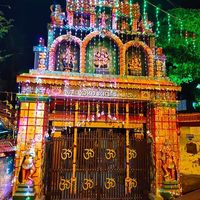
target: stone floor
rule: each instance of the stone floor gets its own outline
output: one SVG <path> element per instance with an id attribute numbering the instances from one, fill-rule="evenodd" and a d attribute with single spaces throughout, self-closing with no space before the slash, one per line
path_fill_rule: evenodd
<path id="1" fill-rule="evenodd" d="M 196 191 L 191 192 L 180 197 L 175 199 L 176 200 L 200 200 L 200 189 L 198 190 L 194 190 Z"/>

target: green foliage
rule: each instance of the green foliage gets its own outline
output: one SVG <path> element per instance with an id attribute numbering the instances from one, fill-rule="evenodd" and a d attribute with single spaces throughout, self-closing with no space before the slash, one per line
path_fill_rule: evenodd
<path id="1" fill-rule="evenodd" d="M 2 40 L 8 32 L 9 30 L 12 26 L 12 20 L 7 20 L 2 12 L 0 10 L 0 40 Z M 4 61 L 7 58 L 11 56 L 7 54 L 6 55 L 5 50 L 4 52 L 1 48 L 0 50 L 0 63 Z"/>
<path id="2" fill-rule="evenodd" d="M 12 20 L 7 20 L 4 16 L 4 15 L 0 10 L 0 39 L 2 39 L 8 32 L 12 25 L 11 26 Z"/>
<path id="3" fill-rule="evenodd" d="M 178 9 L 174 9 L 168 12 L 177 18 L 172 18 L 171 22 L 172 28 L 171 39 L 169 43 L 168 39 L 166 34 L 168 27 L 166 19 L 162 22 L 166 24 L 162 26 L 160 39 L 158 37 L 158 42 L 160 46 L 162 46 L 167 57 L 167 63 L 169 67 L 168 74 L 171 80 L 178 84 L 187 83 L 200 79 L 200 28 L 199 30 L 200 24 L 200 10 L 192 10 L 180 8 Z M 185 32 L 188 31 L 188 36 L 186 40 L 185 36 Z M 182 20 L 182 25 L 180 24 Z"/>

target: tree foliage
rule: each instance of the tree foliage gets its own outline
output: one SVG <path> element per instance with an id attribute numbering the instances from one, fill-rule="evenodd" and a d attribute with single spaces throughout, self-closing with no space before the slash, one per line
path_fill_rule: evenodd
<path id="1" fill-rule="evenodd" d="M 8 32 L 9 30 L 12 26 L 12 20 L 7 20 L 4 15 L 3 12 L 0 11 L 0 42 L 3 39 Z M 2 45 L 1 44 L 0 53 L 0 62 L 4 61 L 6 58 L 10 56 L 10 55 L 6 53 L 4 49 L 2 49 Z"/>
<path id="2" fill-rule="evenodd" d="M 200 80 L 200 28 L 199 30 L 200 24 L 200 10 L 188 9 L 179 8 L 169 11 L 171 15 L 176 16 L 171 18 L 171 40 L 166 36 L 168 31 L 167 19 L 164 20 L 165 25 L 163 25 L 161 30 L 161 34 L 158 40 L 159 45 L 162 46 L 167 57 L 167 63 L 169 67 L 168 71 L 168 75 L 172 81 L 178 84 L 188 83 L 195 81 Z"/>

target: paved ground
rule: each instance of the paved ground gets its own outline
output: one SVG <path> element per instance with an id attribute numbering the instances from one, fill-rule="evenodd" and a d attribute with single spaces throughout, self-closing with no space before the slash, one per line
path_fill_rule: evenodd
<path id="1" fill-rule="evenodd" d="M 200 188 L 200 175 L 187 175 L 183 174 L 181 175 L 181 179 L 183 194 L 184 194 L 188 193 L 192 191 L 199 190 Z"/>
<path id="2" fill-rule="evenodd" d="M 200 189 L 195 191 L 194 191 L 184 195 L 180 197 L 175 199 L 176 200 L 200 200 Z"/>

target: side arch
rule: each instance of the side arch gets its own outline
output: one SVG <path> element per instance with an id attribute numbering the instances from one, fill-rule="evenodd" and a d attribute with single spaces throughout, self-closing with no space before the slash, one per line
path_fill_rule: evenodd
<path id="1" fill-rule="evenodd" d="M 62 41 L 73 41 L 78 44 L 79 44 L 80 48 L 81 51 L 82 47 L 82 43 L 81 39 L 75 36 L 70 35 L 66 34 L 67 35 L 63 35 L 56 38 L 52 44 L 49 51 L 49 65 L 48 70 L 52 71 L 56 70 L 55 69 L 56 53 L 57 47 Z M 82 65 L 82 53 L 80 50 L 80 68 Z"/>
<path id="2" fill-rule="evenodd" d="M 123 43 L 119 37 L 108 31 L 105 31 L 103 34 L 107 37 L 113 39 L 113 41 L 115 41 L 119 49 L 119 61 L 120 71 L 120 75 L 124 75 L 125 63 L 125 58 L 123 52 Z M 86 64 L 86 49 L 89 42 L 95 37 L 102 34 L 103 33 L 99 31 L 94 31 L 86 36 L 82 42 L 82 47 L 81 51 L 83 56 L 82 57 L 82 64 L 80 70 L 81 73 L 85 73 L 86 69 L 85 62 Z"/>
<path id="3" fill-rule="evenodd" d="M 125 54 L 129 47 L 133 46 L 134 47 L 142 47 L 147 55 L 148 63 L 148 76 L 153 77 L 154 75 L 153 57 L 153 53 L 150 47 L 145 44 L 144 42 L 136 40 L 132 40 L 134 41 L 130 41 L 124 44 L 124 50 L 123 55 L 124 53 L 124 57 L 125 59 Z M 124 70 L 125 72 L 125 69 Z"/>

